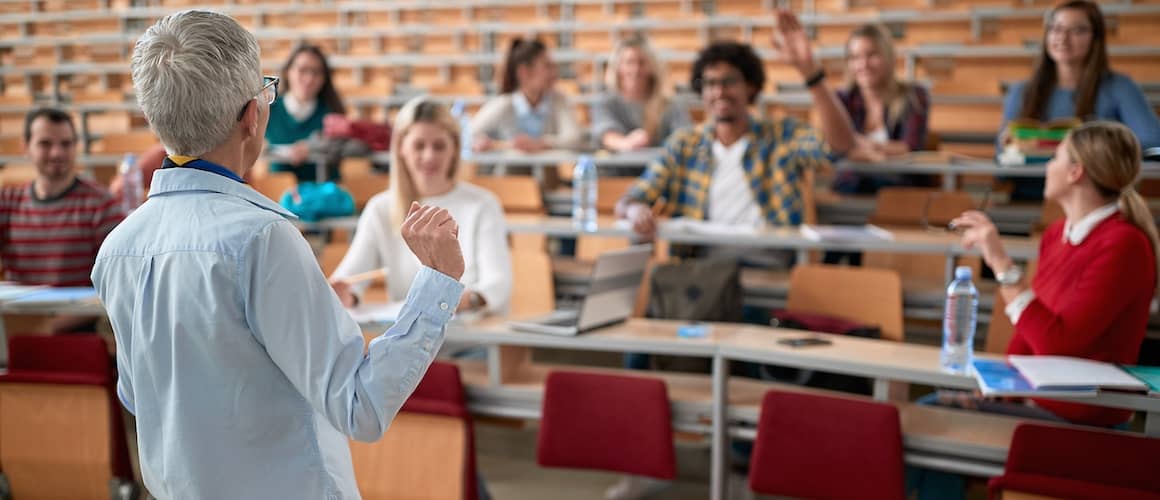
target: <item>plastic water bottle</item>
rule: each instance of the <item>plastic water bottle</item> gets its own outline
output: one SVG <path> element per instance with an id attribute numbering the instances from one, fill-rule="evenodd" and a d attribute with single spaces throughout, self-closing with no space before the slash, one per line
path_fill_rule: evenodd
<path id="1" fill-rule="evenodd" d="M 593 232 L 597 231 L 597 175 L 596 166 L 592 158 L 587 155 L 581 155 L 574 166 L 573 177 L 573 223 L 576 228 L 582 231 Z"/>
<path id="2" fill-rule="evenodd" d="M 466 102 L 462 99 L 457 99 L 453 104 L 450 110 L 453 117 L 457 119 L 460 130 L 460 138 L 459 136 L 461 160 L 467 161 L 472 152 L 472 143 L 473 137 L 471 129 L 471 122 L 470 117 L 466 111 Z"/>
<path id="3" fill-rule="evenodd" d="M 119 166 L 118 170 L 122 180 L 121 204 L 123 211 L 127 214 L 132 212 L 143 202 L 144 192 L 142 173 L 137 162 L 136 155 L 132 154 L 126 154 Z"/>
<path id="4" fill-rule="evenodd" d="M 943 341 L 941 355 L 941 365 L 944 370 L 953 373 L 967 373 L 972 362 L 974 337 L 977 324 L 978 292 L 972 281 L 972 271 L 970 267 L 960 266 L 955 269 L 955 279 L 948 285 L 943 326 Z"/>

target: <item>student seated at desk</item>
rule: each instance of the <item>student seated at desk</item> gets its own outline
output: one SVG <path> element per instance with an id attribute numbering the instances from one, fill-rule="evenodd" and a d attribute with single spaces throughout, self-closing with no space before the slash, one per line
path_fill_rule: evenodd
<path id="1" fill-rule="evenodd" d="M 293 172 L 299 182 L 315 181 L 318 174 L 316 166 L 310 157 L 310 138 L 322 134 L 326 116 L 334 114 L 345 115 L 345 107 L 332 79 L 332 71 L 321 49 L 312 45 L 304 45 L 295 49 L 287 60 L 283 69 L 276 100 L 270 108 L 269 124 L 265 134 L 266 140 L 270 146 L 285 146 L 287 161 L 270 162 L 269 169 L 273 172 Z M 326 180 L 339 178 L 338 164 L 326 166 Z"/>
<path id="2" fill-rule="evenodd" d="M 784 41 L 774 43 L 805 80 L 822 121 L 820 132 L 792 118 L 765 120 L 749 111 L 766 82 L 763 62 L 749 45 L 723 41 L 713 43 L 700 52 L 693 66 L 691 87 L 701 95 L 707 114 L 705 123 L 677 131 L 667 140 L 662 155 L 651 164 L 615 208 L 617 216 L 630 220 L 636 233 L 652 238 L 657 228 L 656 206 L 669 215 L 749 227 L 797 225 L 803 223 L 803 198 L 801 183 L 804 170 L 822 166 L 854 146 L 856 136 L 849 118 L 836 96 L 823 84 L 826 74 L 812 57 L 810 42 L 793 13 L 779 13 L 779 32 Z"/>
<path id="3" fill-rule="evenodd" d="M 35 166 L 37 176 L 30 184 L 0 189 L 0 254 L 6 279 L 24 284 L 59 286 L 92 286 L 90 275 L 99 249 L 105 238 L 124 217 L 117 199 L 96 183 L 79 177 L 76 166 L 77 135 L 70 114 L 57 109 L 43 108 L 27 113 L 24 126 L 25 153 Z M 55 332 L 92 328 L 93 318 L 60 317 L 53 320 L 50 329 Z"/>
<path id="4" fill-rule="evenodd" d="M 1047 18 L 1041 52 L 1029 80 L 1012 85 L 1007 92 L 1003 108 L 1003 120 L 997 145 L 1000 153 L 1005 143 L 1008 123 L 1018 118 L 1048 121 L 1062 118 L 1077 117 L 1083 120 L 1111 120 L 1123 123 L 1136 134 L 1143 149 L 1160 146 L 1160 120 L 1138 86 L 1128 76 L 1111 71 L 1107 48 L 1107 27 L 1098 4 L 1084 0 L 1071 0 L 1058 5 Z M 1011 199 L 1037 200 L 1042 198 L 1043 181 L 1039 179 L 1012 179 L 1016 186 Z"/>
<path id="5" fill-rule="evenodd" d="M 1142 168 L 1140 144 L 1131 130 L 1120 123 L 1092 121 L 1070 132 L 1048 165 L 1044 198 L 1058 202 L 1067 217 L 1049 226 L 1042 237 L 1038 268 L 1034 280 L 1028 281 L 1004 250 L 995 225 L 982 212 L 968 212 L 951 222 L 964 230 L 963 246 L 980 250 L 986 263 L 995 271 L 1014 331 L 1008 354 L 1072 356 L 1113 363 L 1135 364 L 1144 338 L 1157 286 L 1157 228 L 1145 201 L 1132 185 Z M 1132 411 L 1037 399 L 1031 412 L 1019 412 L 1024 415 L 1098 426 L 1117 426 L 1130 421 Z"/>
<path id="6" fill-rule="evenodd" d="M 473 150 L 477 152 L 509 148 L 529 154 L 549 149 L 575 149 L 581 146 L 582 132 L 567 98 L 554 90 L 557 77 L 557 68 L 545 44 L 541 40 L 516 38 L 512 43 L 505 59 L 501 80 L 501 95 L 492 98 L 482 107 L 471 122 L 473 138 Z"/>
<path id="7" fill-rule="evenodd" d="M 851 160 L 879 162 L 925 148 L 931 97 L 925 88 L 912 83 L 900 81 L 894 71 L 895 52 L 889 33 L 881 25 L 869 24 L 853 30 L 846 44 L 847 80 L 838 91 L 838 96 L 849 115 L 858 134 L 855 148 L 851 150 L 849 156 Z M 838 175 L 833 186 L 835 191 L 843 193 L 876 193 L 880 187 L 899 185 L 929 184 L 924 177 L 878 174 L 858 174 L 847 171 Z"/>
<path id="8" fill-rule="evenodd" d="M 616 152 L 630 151 L 650 147 L 658 147 L 674 131 L 692 124 L 687 108 L 679 101 L 667 95 L 663 71 L 644 38 L 634 38 L 620 42 L 612 54 L 606 70 L 605 85 L 608 92 L 592 105 L 591 135 L 600 146 Z"/>
<path id="9" fill-rule="evenodd" d="M 413 201 L 446 209 L 459 224 L 459 240 L 466 265 L 461 281 L 466 287 L 458 306 L 457 311 L 479 310 L 499 314 L 506 312 L 512 289 L 511 265 L 502 206 L 493 194 L 484 189 L 455 179 L 460 151 L 458 126 L 445 106 L 421 96 L 408 102 L 396 116 L 391 150 L 392 162 L 390 189 L 371 198 L 360 217 L 350 249 L 331 277 L 332 285 L 344 304 L 349 307 L 355 305 L 365 285 L 345 283 L 342 279 L 359 273 L 386 268 L 389 297 L 396 301 L 406 296 L 413 280 L 422 267 L 401 236 L 399 228 L 407 209 Z"/>

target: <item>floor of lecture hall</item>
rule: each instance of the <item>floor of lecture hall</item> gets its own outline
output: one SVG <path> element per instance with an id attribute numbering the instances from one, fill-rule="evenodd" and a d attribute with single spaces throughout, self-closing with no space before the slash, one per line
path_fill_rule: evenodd
<path id="1" fill-rule="evenodd" d="M 506 424 L 475 422 L 478 465 L 493 500 L 594 500 L 603 499 L 605 490 L 619 480 L 619 474 L 565 469 L 546 468 L 536 465 L 536 427 L 515 428 Z M 667 488 L 640 500 L 703 500 L 709 497 L 708 470 L 709 461 L 708 446 L 677 444 L 679 479 Z M 731 495 L 740 500 L 746 496 Z"/>

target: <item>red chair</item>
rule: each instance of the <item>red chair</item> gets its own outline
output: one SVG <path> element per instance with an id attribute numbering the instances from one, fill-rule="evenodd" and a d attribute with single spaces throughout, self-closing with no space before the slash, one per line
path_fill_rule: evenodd
<path id="1" fill-rule="evenodd" d="M 121 406 L 116 394 L 115 377 L 105 342 L 97 336 L 16 336 L 9 339 L 9 372 L 0 376 L 0 460 L 9 479 L 14 498 L 109 498 L 110 481 L 117 483 L 116 494 L 128 498 L 136 493 Z"/>
<path id="2" fill-rule="evenodd" d="M 897 409 L 891 405 L 852 399 L 797 393 L 770 391 L 764 397 L 751 463 L 749 481 L 751 490 L 763 494 L 820 499 L 835 498 L 884 499 L 904 499 L 904 471 L 900 423 Z"/>
<path id="3" fill-rule="evenodd" d="M 543 466 L 603 470 L 667 480 L 675 478 L 676 470 L 670 410 L 666 387 L 663 381 L 649 378 L 587 373 L 553 372 L 547 376 L 543 401 L 541 425 L 538 436 L 537 462 Z"/>
<path id="4" fill-rule="evenodd" d="M 403 407 L 401 411 L 431 414 L 439 414 L 464 419 L 466 427 L 466 461 L 464 469 L 464 500 L 476 500 L 478 496 L 476 455 L 474 445 L 473 423 L 466 402 L 466 395 L 458 365 L 452 363 L 436 361 L 432 363 L 424 377 Z"/>
<path id="5" fill-rule="evenodd" d="M 1074 499 L 1107 499 L 1111 498 L 1160 499 L 1160 476 L 1157 472 L 1160 461 L 1160 439 L 1136 436 L 1108 431 L 1024 423 L 1015 429 L 1003 476 L 992 479 L 989 485 L 991 498 L 1000 498 L 1000 493 L 1005 491 Z"/>

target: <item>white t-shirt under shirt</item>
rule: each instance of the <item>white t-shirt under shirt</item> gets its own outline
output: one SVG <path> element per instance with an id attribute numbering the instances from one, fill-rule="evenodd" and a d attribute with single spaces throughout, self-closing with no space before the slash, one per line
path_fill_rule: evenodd
<path id="1" fill-rule="evenodd" d="M 749 144 L 748 140 L 744 138 L 728 146 L 716 141 L 712 143 L 713 165 L 708 194 L 707 215 L 708 221 L 716 224 L 748 227 L 759 229 L 766 225 L 763 211 L 756 200 L 743 165 L 745 153 Z M 762 267 L 784 267 L 789 264 L 792 254 L 778 250 L 759 250 L 729 246 L 711 246 L 707 248 L 707 257 L 737 257 L 747 264 Z"/>
<path id="2" fill-rule="evenodd" d="M 749 143 L 748 139 L 740 139 L 728 147 L 718 141 L 713 141 L 712 150 L 714 164 L 709 187 L 707 209 L 707 218 L 711 222 L 727 225 L 737 225 L 751 227 L 761 227 L 764 223 L 762 212 L 755 199 L 743 166 L 744 156 Z"/>
<path id="3" fill-rule="evenodd" d="M 512 284 L 511 260 L 507 240 L 507 231 L 501 204 L 491 192 L 465 182 L 457 182 L 454 188 L 446 194 L 421 199 L 420 203 L 447 209 L 459 226 L 459 239 L 465 263 L 465 271 L 460 281 L 471 291 L 477 292 L 486 300 L 488 312 L 501 314 L 506 313 L 510 299 Z M 371 198 L 361 215 L 349 251 L 333 274 L 335 278 L 348 276 L 385 267 L 387 271 L 387 287 L 391 300 L 403 300 L 412 282 L 422 266 L 390 221 L 393 208 L 392 193 L 388 190 Z"/>

